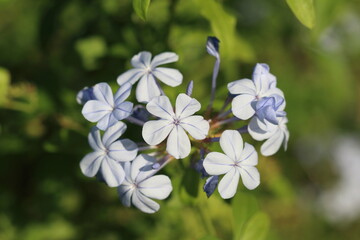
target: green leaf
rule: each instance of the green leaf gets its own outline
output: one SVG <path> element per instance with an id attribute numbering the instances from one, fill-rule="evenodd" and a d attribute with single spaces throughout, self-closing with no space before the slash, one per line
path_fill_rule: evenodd
<path id="1" fill-rule="evenodd" d="M 5 69 L 0 67 L 0 105 L 1 105 L 5 102 L 7 93 L 9 87 L 10 81 L 10 73 Z"/>
<path id="2" fill-rule="evenodd" d="M 269 230 L 270 221 L 268 216 L 264 213 L 262 212 L 258 212 L 251 218 L 245 227 L 245 230 L 243 235 L 241 239 L 244 240 L 261 240 L 265 239 Z"/>
<path id="3" fill-rule="evenodd" d="M 286 0 L 287 3 L 292 11 L 301 23 L 310 29 L 314 28 L 315 22 L 315 12 L 314 7 L 313 0 Z"/>
<path id="4" fill-rule="evenodd" d="M 98 36 L 92 36 L 87 38 L 78 40 L 75 46 L 78 53 L 79 53 L 82 58 L 83 64 L 85 68 L 89 70 L 93 70 L 97 68 L 97 60 L 105 55 L 107 51 L 107 47 L 105 41 L 102 37 Z"/>
<path id="5" fill-rule="evenodd" d="M 144 21 L 146 21 L 148 9 L 150 4 L 150 0 L 133 0 L 133 7 L 135 11 L 136 14 Z"/>

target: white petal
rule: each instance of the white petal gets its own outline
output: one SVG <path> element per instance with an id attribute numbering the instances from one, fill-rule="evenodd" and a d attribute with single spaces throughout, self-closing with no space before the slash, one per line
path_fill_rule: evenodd
<path id="1" fill-rule="evenodd" d="M 169 86 L 173 87 L 177 86 L 181 84 L 183 79 L 183 75 L 177 70 L 176 69 L 159 67 L 155 69 L 152 72 L 155 76 L 157 78 L 164 83 Z"/>
<path id="2" fill-rule="evenodd" d="M 262 144 L 261 148 L 260 152 L 261 150 L 262 155 L 266 156 L 270 156 L 276 153 L 280 148 L 284 140 L 285 135 L 284 134 L 279 127 L 278 130 L 268 139 Z"/>
<path id="3" fill-rule="evenodd" d="M 115 106 L 113 112 L 113 114 L 117 120 L 122 120 L 126 118 L 132 114 L 133 107 L 133 103 L 126 101 L 127 102 L 123 102 L 118 105 Z"/>
<path id="4" fill-rule="evenodd" d="M 256 64 L 253 74 L 253 80 L 255 84 L 256 90 L 257 88 L 257 93 L 261 95 L 267 91 L 269 90 L 270 86 L 274 86 L 274 77 L 269 71 L 269 66 L 265 64 Z M 276 82 L 276 77 L 275 80 Z"/>
<path id="5" fill-rule="evenodd" d="M 154 77 L 150 74 L 147 74 L 143 76 L 137 86 L 136 91 L 136 98 L 138 102 L 142 102 L 144 103 L 148 102 L 152 99 L 157 96 L 160 96 L 161 94 L 160 90 L 155 81 Z"/>
<path id="6" fill-rule="evenodd" d="M 120 185 L 124 180 L 125 176 L 125 173 L 121 165 L 113 160 L 107 157 L 105 157 L 105 158 L 102 162 L 100 170 L 104 179 L 108 186 L 112 187 L 116 187 Z"/>
<path id="7" fill-rule="evenodd" d="M 96 122 L 103 118 L 106 115 L 112 112 L 112 107 L 109 105 L 107 103 L 96 100 L 91 100 L 87 102 L 86 102 L 84 106 L 83 105 L 82 113 L 85 118 L 86 119 L 91 122 Z"/>
<path id="8" fill-rule="evenodd" d="M 115 142 L 110 145 L 108 151 L 109 149 L 108 156 L 111 158 L 116 161 L 122 161 L 120 162 L 130 161 L 134 159 L 135 159 L 136 155 L 137 155 L 138 149 L 137 145 L 132 141 L 128 139 L 123 139 Z"/>
<path id="9" fill-rule="evenodd" d="M 206 171 L 209 175 L 219 175 L 224 174 L 230 171 L 234 166 L 235 162 L 227 156 L 225 154 L 217 152 L 211 152 L 206 156 L 204 160 L 203 165 Z"/>
<path id="10" fill-rule="evenodd" d="M 155 97 L 147 104 L 146 109 L 152 114 L 163 119 L 166 119 L 173 120 L 174 116 L 173 108 L 172 107 L 169 98 L 166 96 L 157 96 L 159 97 Z"/>
<path id="11" fill-rule="evenodd" d="M 103 151 L 105 150 L 105 146 L 104 146 L 102 141 L 101 140 L 100 132 L 98 128 L 93 126 L 88 136 L 88 140 L 91 147 L 95 150 L 99 151 Z"/>
<path id="12" fill-rule="evenodd" d="M 130 83 L 126 83 L 120 87 L 117 91 L 114 97 L 115 99 L 115 105 L 118 105 L 126 100 L 129 96 L 131 92 L 132 86 Z"/>
<path id="13" fill-rule="evenodd" d="M 177 54 L 172 52 L 165 52 L 155 56 L 152 61 L 151 64 L 151 68 L 153 69 L 158 66 L 164 64 L 170 63 L 178 61 L 178 57 L 179 58 Z"/>
<path id="14" fill-rule="evenodd" d="M 171 121 L 167 120 L 163 120 L 162 119 L 158 120 L 155 120 L 146 122 L 143 127 L 142 132 L 143 139 L 150 145 L 156 145 L 162 142 L 169 134 L 172 129 L 173 129 L 174 125 Z"/>
<path id="15" fill-rule="evenodd" d="M 101 163 L 104 158 L 104 155 L 100 152 L 93 152 L 88 154 L 81 160 L 80 165 L 80 167 L 83 174 L 88 177 L 94 177 L 98 171 L 100 167 Z"/>
<path id="16" fill-rule="evenodd" d="M 168 177 L 164 175 L 157 175 L 149 178 L 138 184 L 138 188 L 141 193 L 150 198 L 157 199 L 161 200 L 167 198 L 173 189 L 169 177 Z"/>
<path id="17" fill-rule="evenodd" d="M 227 85 L 228 89 L 231 94 L 245 94 L 254 96 L 256 95 L 256 91 L 255 86 L 253 81 L 249 79 L 243 79 L 232 82 L 231 82 Z"/>
<path id="18" fill-rule="evenodd" d="M 132 57 L 131 62 L 132 66 L 136 68 L 145 68 L 150 66 L 151 56 L 152 56 L 150 52 L 144 51 L 143 51 Z"/>
<path id="19" fill-rule="evenodd" d="M 167 149 L 166 147 L 167 152 L 177 159 L 181 159 L 186 157 L 190 154 L 191 148 L 190 140 L 189 139 L 184 130 L 181 126 L 177 125 L 172 130 L 169 135 L 167 142 Z"/>
<path id="20" fill-rule="evenodd" d="M 115 141 L 126 131 L 127 127 L 125 123 L 118 121 L 120 122 L 118 122 L 106 130 L 103 136 L 102 140 L 105 146 L 107 147 L 112 143 Z"/>
<path id="21" fill-rule="evenodd" d="M 251 190 L 257 187 L 260 183 L 260 175 L 256 167 L 248 166 L 244 167 L 238 168 L 239 169 L 244 186 L 250 190 Z"/>
<path id="22" fill-rule="evenodd" d="M 235 130 L 225 130 L 222 134 L 220 138 L 220 145 L 225 154 L 234 161 L 236 161 L 240 160 L 240 156 L 242 152 L 243 148 L 243 141 L 241 136 L 239 132 Z"/>
<path id="23" fill-rule="evenodd" d="M 126 83 L 134 84 L 137 81 L 145 74 L 145 70 L 137 68 L 133 69 L 131 69 L 120 75 L 117 79 L 117 83 L 120 85 L 122 85 Z"/>
<path id="24" fill-rule="evenodd" d="M 252 138 L 253 138 L 258 141 L 261 141 L 270 137 L 272 133 L 271 131 L 267 130 L 268 127 L 255 116 L 251 119 L 249 124 L 248 127 L 248 131 Z"/>
<path id="25" fill-rule="evenodd" d="M 268 97 L 272 95 L 279 95 L 284 98 L 284 94 L 283 91 L 278 88 L 270 88 L 270 89 L 264 92 L 261 96 L 262 97 Z"/>
<path id="26" fill-rule="evenodd" d="M 96 126 L 100 129 L 104 131 L 118 122 L 118 120 L 111 111 L 110 113 L 106 115 L 101 119 L 98 122 Z"/>
<path id="27" fill-rule="evenodd" d="M 156 160 L 155 158 L 146 154 L 140 154 L 140 155 L 136 157 L 134 161 L 132 162 L 130 175 L 133 182 L 138 183 L 147 178 L 151 176 L 157 172 L 157 170 L 152 168 L 153 164 L 157 161 Z"/>
<path id="28" fill-rule="evenodd" d="M 239 118 L 239 119 L 246 120 L 253 116 L 255 113 L 254 107 L 251 105 L 256 101 L 255 96 L 246 94 L 242 94 L 244 95 L 239 95 L 235 97 L 232 101 L 232 112 L 235 116 Z"/>
<path id="29" fill-rule="evenodd" d="M 147 197 L 138 191 L 134 191 L 132 198 L 132 202 L 134 206 L 135 206 L 143 212 L 148 213 L 153 213 L 159 210 L 160 208 L 159 204 Z"/>
<path id="30" fill-rule="evenodd" d="M 125 180 L 118 188 L 118 194 L 121 201 L 124 206 L 129 207 L 131 206 L 131 198 L 134 191 L 134 188 Z"/>
<path id="31" fill-rule="evenodd" d="M 110 87 L 107 83 L 98 83 L 100 84 L 96 84 L 93 88 L 93 93 L 96 99 L 102 102 L 106 103 L 111 106 L 114 104 L 114 100 L 112 91 Z"/>
<path id="32" fill-rule="evenodd" d="M 232 197 L 235 195 L 237 188 L 240 174 L 237 168 L 233 167 L 228 173 L 224 175 L 224 176 L 219 183 L 218 190 L 220 194 L 223 199 L 227 199 Z"/>
<path id="33" fill-rule="evenodd" d="M 244 148 L 241 154 L 239 164 L 242 166 L 253 166 L 257 165 L 258 161 L 258 156 L 256 151 L 254 147 L 251 145 L 247 143 L 245 143 Z"/>
<path id="34" fill-rule="evenodd" d="M 205 138 L 208 134 L 209 128 L 210 128 L 209 123 L 208 121 L 204 120 L 202 116 L 191 116 L 181 120 L 180 125 L 194 138 L 198 140 L 201 140 Z"/>
<path id="35" fill-rule="evenodd" d="M 187 95 L 183 93 L 182 93 L 180 94 L 179 94 L 176 100 L 176 106 L 175 108 L 176 112 L 176 116 L 181 119 L 192 115 L 201 109 L 201 104 L 194 98 L 192 98 Z"/>

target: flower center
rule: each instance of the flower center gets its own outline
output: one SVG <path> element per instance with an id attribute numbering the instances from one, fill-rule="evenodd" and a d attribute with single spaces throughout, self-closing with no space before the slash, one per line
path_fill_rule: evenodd
<path id="1" fill-rule="evenodd" d="M 174 119 L 173 122 L 174 125 L 179 125 L 180 123 L 180 119 Z"/>

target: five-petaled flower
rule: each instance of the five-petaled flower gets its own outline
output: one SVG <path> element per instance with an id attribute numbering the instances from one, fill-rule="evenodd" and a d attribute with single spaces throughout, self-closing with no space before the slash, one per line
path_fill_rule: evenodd
<path id="1" fill-rule="evenodd" d="M 114 97 L 110 86 L 106 83 L 99 83 L 93 87 L 93 95 L 96 99 L 87 101 L 83 107 L 82 112 L 85 118 L 91 122 L 97 122 L 97 127 L 102 130 L 105 130 L 115 124 L 119 121 L 126 118 L 132 114 L 133 103 L 124 100 L 130 95 L 131 89 L 131 84 L 125 84 L 118 89 Z"/>
<path id="2" fill-rule="evenodd" d="M 162 175 L 158 175 L 152 176 L 158 171 L 153 169 L 153 166 L 155 162 L 155 158 L 144 154 L 140 154 L 131 164 L 128 162 L 124 164 L 124 168 L 126 173 L 126 177 L 124 181 L 118 188 L 119 196 L 124 206 L 130 207 L 131 203 L 135 206 L 142 211 L 146 213 L 153 213 L 159 210 L 160 207 L 159 204 L 149 198 L 162 200 L 168 197 L 172 190 L 172 186 L 169 177 Z"/>
<path id="3" fill-rule="evenodd" d="M 260 183 L 260 176 L 256 166 L 258 162 L 258 156 L 253 146 L 247 143 L 244 146 L 242 138 L 239 132 L 234 130 L 225 130 L 220 137 L 220 145 L 225 154 L 217 152 L 211 152 L 205 157 L 203 165 L 208 174 L 213 175 L 218 175 L 225 174 L 218 186 L 218 190 L 222 198 L 227 199 L 232 197 L 235 195 L 240 176 L 245 187 L 251 190 L 257 187 Z"/>
<path id="4" fill-rule="evenodd" d="M 123 181 L 125 177 L 125 173 L 120 163 L 123 162 L 127 162 L 132 160 L 136 157 L 138 150 L 137 145 L 132 141 L 128 139 L 116 140 L 126 131 L 126 125 L 122 122 L 118 122 L 114 125 L 106 130 L 101 140 L 99 128 L 93 127 L 90 132 L 88 138 L 90 146 L 92 147 L 94 151 L 86 155 L 80 162 L 80 167 L 84 175 L 90 177 L 94 177 L 99 171 L 102 177 L 109 187 L 118 187 Z"/>
<path id="5" fill-rule="evenodd" d="M 270 96 L 276 94 L 282 97 L 284 96 L 282 91 L 276 87 L 276 77 L 269 72 L 269 66 L 265 64 L 257 64 L 254 70 L 252 80 L 248 79 L 243 79 L 232 82 L 228 84 L 228 89 L 231 94 L 237 95 L 232 102 L 232 111 L 234 115 L 240 119 L 245 120 L 249 119 L 255 114 L 256 110 L 256 104 L 261 98 Z"/>
<path id="6" fill-rule="evenodd" d="M 150 145 L 156 145 L 160 143 L 168 136 L 166 148 L 167 152 L 177 159 L 186 157 L 190 154 L 191 146 L 189 138 L 185 132 L 186 130 L 194 139 L 201 140 L 207 137 L 209 129 L 209 123 L 201 116 L 197 115 L 193 116 L 194 113 L 200 110 L 201 105 L 197 100 L 182 93 L 177 96 L 176 103 L 175 112 L 174 112 L 168 97 L 164 96 L 155 97 L 146 106 L 147 110 L 152 114 L 160 118 L 161 119 L 146 122 L 143 127 L 142 135 L 146 143 Z"/>
<path id="7" fill-rule="evenodd" d="M 129 83 L 133 84 L 140 79 L 136 89 L 136 97 L 139 102 L 149 102 L 153 97 L 162 95 L 158 84 L 157 79 L 170 86 L 174 87 L 180 85 L 182 82 L 183 76 L 179 71 L 175 69 L 162 67 L 157 67 L 160 65 L 175 62 L 178 60 L 178 55 L 174 53 L 170 52 L 166 52 L 156 55 L 151 61 L 151 53 L 144 51 L 136 55 L 132 58 L 131 63 L 134 68 L 120 75 L 117 79 L 118 84 L 121 85 L 125 83 Z"/>

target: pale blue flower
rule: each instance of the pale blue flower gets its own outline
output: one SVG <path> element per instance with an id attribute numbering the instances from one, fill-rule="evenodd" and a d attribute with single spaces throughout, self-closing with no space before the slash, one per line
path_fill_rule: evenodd
<path id="1" fill-rule="evenodd" d="M 93 88 L 93 95 L 95 96 L 95 100 L 91 100 L 86 102 L 82 109 L 82 113 L 87 120 L 91 122 L 97 122 L 97 127 L 102 130 L 106 130 L 108 128 L 112 126 L 119 121 L 126 118 L 132 114 L 133 103 L 124 100 L 130 95 L 131 89 L 131 84 L 125 84 L 118 89 L 114 97 L 110 86 L 106 83 L 98 83 Z"/>
<path id="2" fill-rule="evenodd" d="M 93 87 L 84 87 L 83 89 L 79 91 L 76 97 L 78 104 L 84 105 L 87 101 L 91 100 L 95 100 L 95 97 L 93 93 Z"/>
<path id="3" fill-rule="evenodd" d="M 169 177 L 162 175 L 154 175 L 158 170 L 153 168 L 155 162 L 155 158 L 145 154 L 142 154 L 136 157 L 136 158 L 131 164 L 128 162 L 124 164 L 124 168 L 126 173 L 126 177 L 124 181 L 118 188 L 118 193 L 123 205 L 129 207 L 133 205 L 142 211 L 146 213 L 154 213 L 160 209 L 160 205 L 151 199 L 155 199 L 162 200 L 168 197 L 172 190 L 172 186 Z"/>
<path id="4" fill-rule="evenodd" d="M 278 122 L 277 118 L 279 117 L 283 117 L 287 114 L 283 111 L 285 107 L 285 101 L 283 97 L 279 95 L 275 94 L 268 97 L 264 97 L 257 101 L 255 108 L 256 113 L 256 117 L 258 117 L 261 121 L 265 122 L 265 120 L 273 124 L 278 124 Z"/>
<path id="5" fill-rule="evenodd" d="M 98 173 L 100 173 L 103 180 L 111 187 L 117 187 L 122 183 L 125 177 L 125 173 L 121 164 L 121 162 L 127 162 L 132 160 L 136 157 L 138 150 L 137 145 L 132 141 L 128 139 L 116 140 L 126 131 L 126 125 L 122 122 L 118 122 L 111 127 L 107 129 L 101 139 L 100 131 L 97 127 L 93 127 L 90 132 L 88 138 L 90 146 L 92 147 L 94 151 L 86 155 L 80 162 L 80 167 L 83 174 L 89 177 L 93 177 Z"/>
<path id="6" fill-rule="evenodd" d="M 136 97 L 139 102 L 148 102 L 154 97 L 161 95 L 161 91 L 155 79 L 158 79 L 167 85 L 174 87 L 179 85 L 182 83 L 183 77 L 179 71 L 175 69 L 162 67 L 157 67 L 160 65 L 175 62 L 178 60 L 178 55 L 172 52 L 166 52 L 156 55 L 151 61 L 151 56 L 152 56 L 150 52 L 143 51 L 136 55 L 132 58 L 131 63 L 134 68 L 127 71 L 119 76 L 117 79 L 118 84 L 121 85 L 125 83 L 129 83 L 133 84 L 140 79 L 136 89 Z"/>
<path id="7" fill-rule="evenodd" d="M 207 137 L 209 129 L 209 123 L 201 116 L 192 114 L 200 110 L 201 104 L 195 99 L 183 93 L 178 95 L 176 102 L 175 113 L 172 107 L 169 98 L 166 96 L 161 96 L 153 98 L 147 105 L 146 107 L 149 112 L 155 116 L 159 117 L 161 119 L 146 122 L 143 127 L 142 135 L 146 143 L 150 145 L 156 145 L 162 142 L 168 136 L 166 148 L 167 152 L 177 159 L 186 157 L 190 154 L 191 148 L 190 140 L 186 133 L 187 131 L 194 139 L 201 140 Z"/>
<path id="8" fill-rule="evenodd" d="M 280 89 L 276 88 L 276 77 L 269 72 L 269 66 L 265 64 L 257 64 L 254 70 L 252 80 L 248 79 L 243 79 L 232 82 L 228 84 L 228 89 L 231 94 L 237 95 L 232 102 L 232 111 L 234 115 L 240 119 L 245 120 L 249 119 L 254 115 L 256 111 L 255 107 L 257 102 L 264 97 L 267 97 L 276 94 L 282 97 L 284 97 L 283 93 Z"/>
<path id="9" fill-rule="evenodd" d="M 205 157 L 203 165 L 208 174 L 213 175 L 220 175 L 225 174 L 218 186 L 218 190 L 222 198 L 227 199 L 233 197 L 236 192 L 240 176 L 245 187 L 251 190 L 257 187 L 260 183 L 260 176 L 256 166 L 258 162 L 258 156 L 256 151 L 253 146 L 247 143 L 244 144 L 241 136 L 239 132 L 234 130 L 225 130 L 220 137 L 220 145 L 225 154 L 217 152 L 211 152 Z"/>
<path id="10" fill-rule="evenodd" d="M 212 195 L 218 185 L 218 180 L 219 178 L 216 174 L 215 176 L 211 176 L 207 179 L 205 185 L 204 183 L 203 189 L 205 192 L 208 198 Z"/>

